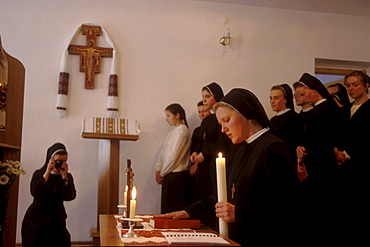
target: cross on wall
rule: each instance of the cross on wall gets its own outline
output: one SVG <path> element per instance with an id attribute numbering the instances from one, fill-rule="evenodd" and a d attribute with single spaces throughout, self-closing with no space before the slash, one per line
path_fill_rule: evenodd
<path id="1" fill-rule="evenodd" d="M 108 48 L 100 47 L 96 46 L 96 36 L 101 36 L 102 30 L 100 26 L 96 26 L 82 25 L 82 34 L 86 36 L 86 46 L 78 45 L 70 45 L 68 48 L 69 55 L 70 54 L 80 55 L 80 71 L 85 73 L 85 89 L 94 89 L 94 77 L 95 73 L 100 73 L 100 69 L 101 57 L 113 57 L 113 48 Z"/>

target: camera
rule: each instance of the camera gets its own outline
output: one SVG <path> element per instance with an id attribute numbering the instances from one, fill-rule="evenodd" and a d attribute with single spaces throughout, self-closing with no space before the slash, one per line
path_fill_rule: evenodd
<path id="1" fill-rule="evenodd" d="M 57 168 L 61 168 L 61 166 L 62 166 L 64 161 L 62 160 L 55 160 L 55 167 Z"/>

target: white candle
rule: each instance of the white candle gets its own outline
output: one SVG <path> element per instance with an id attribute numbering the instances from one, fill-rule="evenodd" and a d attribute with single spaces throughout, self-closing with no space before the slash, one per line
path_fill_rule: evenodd
<path id="1" fill-rule="evenodd" d="M 219 156 L 216 160 L 216 164 L 217 184 L 217 188 L 218 202 L 227 202 L 227 195 L 226 174 L 226 167 L 225 158 L 222 157 L 222 153 L 221 152 L 217 155 Z M 223 219 L 219 218 L 219 226 L 220 234 L 224 236 L 224 237 L 228 237 L 228 224 Z"/>
<path id="2" fill-rule="evenodd" d="M 124 197 L 123 201 L 124 201 L 123 205 L 126 206 L 127 206 L 127 193 L 128 187 L 126 184 L 124 193 Z"/>
<path id="3" fill-rule="evenodd" d="M 136 191 L 136 187 L 134 186 L 132 190 L 132 194 L 130 202 L 130 213 L 129 218 L 134 219 L 136 214 L 136 196 L 137 192 Z"/>

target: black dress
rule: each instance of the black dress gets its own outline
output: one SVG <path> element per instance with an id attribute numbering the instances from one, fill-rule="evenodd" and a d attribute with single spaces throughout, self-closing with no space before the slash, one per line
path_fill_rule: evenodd
<path id="1" fill-rule="evenodd" d="M 22 224 L 22 246 L 25 247 L 31 246 L 35 247 L 54 246 L 60 247 L 71 246 L 71 238 L 66 226 L 66 220 L 67 216 L 63 202 L 73 200 L 76 196 L 76 192 L 72 175 L 68 172 L 68 183 L 65 182 L 60 174 L 56 175 L 50 174 L 48 181 L 45 181 L 43 175 L 45 172 L 44 166 L 43 168 L 34 172 L 31 183 L 31 194 L 34 198 L 33 202 L 28 209 L 24 217 Z"/>
<path id="2" fill-rule="evenodd" d="M 304 160 L 308 176 L 302 183 L 301 188 L 301 211 L 304 216 L 305 224 L 302 224 L 302 231 L 306 233 L 307 239 L 313 244 L 319 240 L 324 244 L 333 243 L 333 237 L 326 233 L 326 229 L 332 229 L 336 227 L 335 222 L 340 218 L 337 211 L 339 198 L 337 180 L 337 164 L 334 152 L 338 133 L 337 131 L 340 117 L 339 108 L 333 100 L 327 100 L 313 107 L 304 129 L 303 145 L 306 149 L 307 156 Z M 311 227 L 315 225 L 315 230 Z"/>
<path id="3" fill-rule="evenodd" d="M 211 114 L 202 121 L 200 128 L 200 132 L 202 139 L 195 148 L 195 152 L 202 153 L 204 157 L 204 161 L 198 164 L 194 185 L 194 192 L 193 201 L 195 202 L 207 197 L 216 191 L 216 169 L 215 162 L 218 152 L 222 152 L 227 161 L 228 160 L 229 154 L 229 146 L 231 142 L 229 138 L 225 134 L 221 132 L 221 128 L 214 114 Z M 212 204 L 211 210 L 206 210 L 205 214 L 200 219 L 203 224 L 217 231 L 217 223 L 214 218 L 214 209 Z"/>
<path id="4" fill-rule="evenodd" d="M 299 114 L 292 110 L 289 110 L 283 114 L 272 117 L 270 121 L 277 131 L 278 131 L 282 138 L 288 145 L 292 151 L 294 157 L 295 155 L 296 157 L 296 148 L 298 147 L 300 138 L 302 137 L 303 125 L 303 121 Z"/>
<path id="5" fill-rule="evenodd" d="M 350 118 L 351 105 L 346 109 L 348 119 L 344 128 L 345 137 L 340 150 L 345 150 L 351 158 L 342 165 L 339 171 L 339 180 L 338 185 L 339 189 L 339 199 L 337 203 L 338 207 L 336 226 L 342 229 L 341 241 L 348 240 L 354 245 L 354 240 L 361 245 L 366 239 L 367 234 L 361 234 L 364 230 L 363 226 L 370 219 L 368 211 L 370 207 L 368 196 L 370 186 L 369 173 L 370 175 L 369 147 L 370 133 L 369 129 L 370 123 L 370 100 L 366 100 Z"/>
<path id="6" fill-rule="evenodd" d="M 295 237 L 291 235 L 296 226 L 293 221 L 298 186 L 299 182 L 294 158 L 291 154 L 287 145 L 274 135 L 268 132 L 264 134 L 250 144 L 246 144 L 240 148 L 235 158 L 235 161 L 230 170 L 228 184 L 228 201 L 235 206 L 235 216 L 236 222 L 229 224 L 229 237 L 243 246 L 269 246 L 266 244 L 287 244 Z M 285 228 L 280 227 L 283 221 Z M 231 192 L 232 188 L 236 188 L 234 192 Z"/>
<path id="7" fill-rule="evenodd" d="M 369 168 L 369 153 L 369 145 L 364 142 L 370 141 L 370 134 L 369 130 L 370 124 L 370 100 L 366 100 L 357 110 L 352 117 L 349 117 L 351 110 L 349 106 L 347 109 L 347 117 L 348 121 L 345 127 L 345 140 L 343 144 L 344 148 L 351 158 L 351 163 L 353 163 L 352 168 L 358 171 L 352 171 L 358 173 L 362 170 L 367 172 Z"/>
<path id="8" fill-rule="evenodd" d="M 235 206 L 235 215 L 236 223 L 229 223 L 229 238 L 244 246 L 276 246 L 277 243 L 286 245 L 292 242 L 295 237 L 294 229 L 298 228 L 293 219 L 296 215 L 294 211 L 297 205 L 296 197 L 299 184 L 295 163 L 288 146 L 273 134 L 267 132 L 248 145 L 245 141 L 240 147 L 236 155 L 233 163 L 227 173 L 228 181 L 228 201 Z M 215 219 L 214 206 L 217 200 L 217 195 L 213 194 L 212 196 L 193 204 L 185 209 L 192 218 L 198 218 L 210 204 L 213 206 L 213 216 Z"/>
<path id="9" fill-rule="evenodd" d="M 199 126 L 195 128 L 192 135 L 191 139 L 190 154 L 192 154 L 195 150 L 198 145 L 198 142 L 199 144 L 202 140 L 201 129 L 201 127 Z"/>
<path id="10" fill-rule="evenodd" d="M 303 124 L 303 128 L 305 128 L 305 126 L 307 122 L 307 121 L 311 115 L 312 111 L 313 108 L 310 109 L 305 111 L 303 110 L 302 109 L 299 113 L 300 118 L 301 116 L 301 120 Z"/>
<path id="11" fill-rule="evenodd" d="M 304 162 L 308 173 L 308 178 L 313 182 L 324 182 L 335 174 L 336 166 L 336 161 L 333 148 L 336 146 L 335 139 L 336 141 L 336 130 L 338 125 L 339 115 L 339 109 L 333 100 L 326 100 L 313 108 L 310 112 L 309 118 L 307 120 L 303 132 L 303 137 L 301 145 L 305 147 L 308 157 L 304 158 Z"/>
<path id="12" fill-rule="evenodd" d="M 198 143 L 202 142 L 201 127 L 199 126 L 194 129 L 191 139 L 190 154 L 190 155 L 193 153 L 198 145 Z M 195 174 L 190 178 L 191 184 L 190 182 L 191 189 L 190 187 L 191 193 L 191 202 L 194 202 L 194 186 L 196 177 Z M 189 168 L 195 164 L 193 163 L 192 163 L 189 159 Z"/>

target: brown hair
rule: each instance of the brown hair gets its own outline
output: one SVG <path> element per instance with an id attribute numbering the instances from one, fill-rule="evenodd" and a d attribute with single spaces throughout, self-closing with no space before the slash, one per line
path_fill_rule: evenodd
<path id="1" fill-rule="evenodd" d="M 351 72 L 344 77 L 344 82 L 346 85 L 346 81 L 349 77 L 353 76 L 359 78 L 362 83 L 366 89 L 366 94 L 367 92 L 368 94 L 368 91 L 370 83 L 370 79 L 368 75 L 362 71 L 353 71 Z M 366 88 L 366 84 L 368 84 L 368 87 Z"/>
<path id="2" fill-rule="evenodd" d="M 177 115 L 175 114 L 180 114 L 180 119 L 183 120 L 186 126 L 189 127 L 186 119 L 186 115 L 185 111 L 181 105 L 176 103 L 172 104 L 166 107 L 165 111 L 170 111 L 172 114 Z"/>

